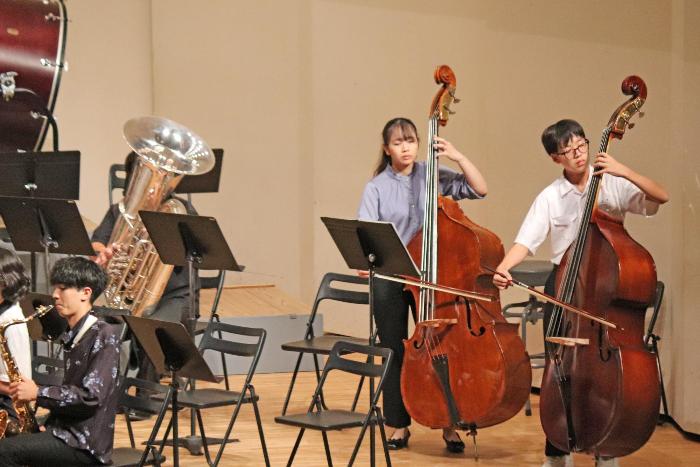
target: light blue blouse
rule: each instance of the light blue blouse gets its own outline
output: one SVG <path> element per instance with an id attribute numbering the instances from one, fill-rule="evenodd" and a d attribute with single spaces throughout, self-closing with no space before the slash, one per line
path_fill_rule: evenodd
<path id="1" fill-rule="evenodd" d="M 357 216 L 359 220 L 385 221 L 393 223 L 403 243 L 407 245 L 410 241 L 422 227 L 424 216 L 426 162 L 415 162 L 411 175 L 403 175 L 396 173 L 390 165 L 381 173 L 368 182 L 363 193 Z M 439 182 L 441 194 L 445 196 L 450 196 L 456 200 L 467 198 L 478 199 L 482 198 L 467 182 L 463 174 L 441 166 L 439 172 Z"/>

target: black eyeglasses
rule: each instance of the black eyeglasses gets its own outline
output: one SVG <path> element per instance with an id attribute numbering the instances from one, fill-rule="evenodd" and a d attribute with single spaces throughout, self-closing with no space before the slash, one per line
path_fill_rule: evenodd
<path id="1" fill-rule="evenodd" d="M 587 152 L 589 141 L 590 140 L 584 139 L 585 140 L 578 145 L 570 148 L 564 151 L 556 153 L 558 156 L 562 156 L 568 159 L 573 159 L 578 152 L 583 154 Z"/>

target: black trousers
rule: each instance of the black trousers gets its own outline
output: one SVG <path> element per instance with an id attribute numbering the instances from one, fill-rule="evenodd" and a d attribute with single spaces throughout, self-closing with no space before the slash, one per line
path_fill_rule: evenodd
<path id="1" fill-rule="evenodd" d="M 408 316 L 409 308 L 415 308 L 411 294 L 403 290 L 404 286 L 401 284 L 380 279 L 375 279 L 373 293 L 373 311 L 381 347 L 391 348 L 394 354 L 393 360 L 384 383 L 383 392 L 383 412 L 387 425 L 398 428 L 410 426 L 411 420 L 402 400 L 400 385 L 401 371 L 404 353 L 403 340 L 408 338 Z"/>
<path id="2" fill-rule="evenodd" d="M 0 466 L 5 467 L 23 466 L 42 467 L 93 465 L 99 464 L 95 458 L 86 451 L 70 447 L 65 443 L 48 432 L 43 432 L 34 434 L 26 434 L 0 440 Z"/>
<path id="3" fill-rule="evenodd" d="M 555 265 L 554 269 L 550 274 L 545 285 L 544 292 L 551 296 L 555 296 L 555 284 L 556 274 L 558 266 Z M 547 438 L 545 446 L 545 456 L 563 456 L 569 454 L 567 451 L 563 451 L 555 447 Z M 544 320 L 543 318 L 544 335 L 546 336 L 554 306 L 550 303 L 546 303 L 544 307 Z M 545 359 L 547 355 L 545 352 Z"/>

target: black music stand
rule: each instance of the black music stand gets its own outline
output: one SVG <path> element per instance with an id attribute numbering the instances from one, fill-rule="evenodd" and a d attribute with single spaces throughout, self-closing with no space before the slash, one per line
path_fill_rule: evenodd
<path id="1" fill-rule="evenodd" d="M 80 151 L 62 151 L 53 152 L 0 153 L 0 171 L 3 175 L 3 182 L 0 186 L 0 196 L 68 199 L 79 200 L 80 161 Z"/>
<path id="2" fill-rule="evenodd" d="M 373 298 L 374 276 L 376 272 L 388 275 L 398 275 L 420 277 L 419 271 L 399 237 L 393 224 L 388 222 L 365 221 L 320 217 L 326 227 L 349 268 L 369 271 L 370 345 L 374 345 L 373 339 L 374 331 L 373 321 L 374 315 L 374 302 Z M 370 424 L 370 451 L 371 455 L 370 466 L 375 464 L 375 424 Z M 374 380 L 370 378 L 369 396 L 371 401 L 374 394 Z"/>
<path id="3" fill-rule="evenodd" d="M 176 214 L 147 211 L 139 211 L 140 217 L 163 263 L 178 266 L 187 266 L 189 277 L 189 293 L 190 303 L 187 329 L 194 342 L 196 324 L 199 317 L 195 293 L 196 270 L 219 270 L 242 271 L 243 269 L 236 261 L 215 218 L 211 217 Z M 200 437 L 195 435 L 195 417 L 191 416 L 191 435 L 182 439 L 182 443 L 193 454 L 199 454 L 203 445 Z M 217 444 L 220 440 L 207 438 L 207 444 Z M 194 380 L 190 386 L 194 390 Z"/>
<path id="4" fill-rule="evenodd" d="M 0 185 L 0 196 L 40 198 L 67 199 L 77 200 L 79 196 L 80 162 L 80 151 L 59 152 L 55 147 L 54 152 L 0 153 L 0 172 L 4 177 L 4 183 Z M 32 287 L 36 290 L 36 262 L 35 251 L 30 252 Z"/>
<path id="5" fill-rule="evenodd" d="M 67 321 L 53 310 L 40 318 L 34 319 L 26 324 L 34 346 L 38 340 L 42 340 L 52 342 L 59 338 L 68 328 Z M 49 295 L 34 292 L 30 292 L 20 300 L 20 305 L 22 309 L 24 316 L 27 317 L 34 313 L 39 306 L 54 306 L 53 298 Z"/>
<path id="6" fill-rule="evenodd" d="M 89 239 L 75 201 L 70 200 L 12 197 L 0 197 L 0 215 L 2 216 L 14 247 L 17 251 L 43 252 L 45 256 L 45 269 L 47 284 L 49 279 L 49 253 L 58 253 L 91 256 L 95 254 Z M 32 285 L 36 287 L 36 275 L 32 267 Z"/>
<path id="7" fill-rule="evenodd" d="M 212 149 L 215 160 L 215 165 L 211 170 L 203 174 L 197 175 L 185 175 L 175 189 L 175 193 L 181 194 L 202 193 L 215 193 L 219 191 L 224 149 Z"/>
<path id="8" fill-rule="evenodd" d="M 172 411 L 171 420 L 173 435 L 173 462 L 175 466 L 179 465 L 178 411 L 179 409 L 177 399 L 179 387 L 178 377 L 215 382 L 217 381 L 187 331 L 182 324 L 132 316 L 123 317 L 130 330 L 140 344 L 158 372 L 163 373 L 167 370 L 170 375 L 171 381 L 155 425 L 147 442 L 148 447 L 153 445 L 170 403 Z M 148 455 L 149 451 L 145 449 L 138 465 L 143 465 Z M 161 441 L 160 452 L 164 448 L 167 436 Z"/>

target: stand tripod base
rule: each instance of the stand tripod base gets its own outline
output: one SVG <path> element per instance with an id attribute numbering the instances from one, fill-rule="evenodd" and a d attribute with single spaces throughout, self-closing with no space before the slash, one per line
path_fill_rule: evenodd
<path id="1" fill-rule="evenodd" d="M 188 436 L 178 438 L 178 442 L 179 448 L 187 449 L 191 455 L 199 456 L 203 454 L 203 444 L 201 436 L 190 435 Z M 218 438 L 206 437 L 207 446 L 218 445 L 222 444 L 223 440 L 222 438 Z M 227 444 L 230 443 L 239 442 L 239 439 L 235 438 L 231 438 L 227 440 Z M 165 441 L 165 446 L 172 446 L 174 442 L 170 439 Z M 158 446 L 163 442 L 162 441 L 154 441 L 153 444 Z M 142 442 L 143 446 L 148 443 Z"/>

